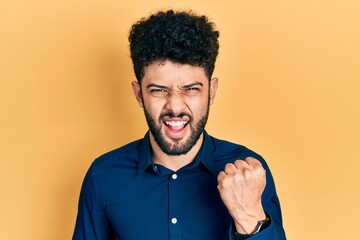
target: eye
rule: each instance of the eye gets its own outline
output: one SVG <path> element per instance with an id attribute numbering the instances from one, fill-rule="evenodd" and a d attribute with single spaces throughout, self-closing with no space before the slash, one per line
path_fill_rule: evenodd
<path id="1" fill-rule="evenodd" d="M 168 94 L 168 90 L 163 88 L 151 88 L 150 87 L 149 92 L 153 97 L 163 97 L 167 95 Z"/>
<path id="2" fill-rule="evenodd" d="M 185 91 L 199 91 L 200 89 L 196 87 L 189 87 L 191 88 L 186 88 Z"/>
<path id="3" fill-rule="evenodd" d="M 168 92 L 164 89 L 158 88 L 152 88 L 154 89 L 150 89 L 150 93 L 155 93 L 164 92 Z"/>
<path id="4" fill-rule="evenodd" d="M 191 87 L 183 89 L 183 94 L 187 96 L 196 96 L 199 92 L 200 94 L 200 90 L 202 90 L 198 87 Z"/>

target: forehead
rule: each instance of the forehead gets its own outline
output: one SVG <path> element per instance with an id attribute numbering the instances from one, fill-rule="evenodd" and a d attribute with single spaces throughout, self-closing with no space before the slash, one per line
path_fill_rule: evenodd
<path id="1" fill-rule="evenodd" d="M 142 84 L 149 85 L 147 84 L 154 83 L 168 86 L 175 85 L 179 85 L 179 86 L 188 84 L 196 81 L 205 84 L 208 80 L 203 67 L 188 65 L 190 64 L 183 64 L 177 63 L 167 60 L 165 61 L 156 61 L 151 64 L 144 69 L 144 76 L 142 80 Z"/>

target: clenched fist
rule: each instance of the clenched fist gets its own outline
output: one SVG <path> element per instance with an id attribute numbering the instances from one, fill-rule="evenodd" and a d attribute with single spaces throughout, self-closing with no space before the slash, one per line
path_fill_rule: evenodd
<path id="1" fill-rule="evenodd" d="M 248 157 L 244 160 L 237 160 L 232 164 L 230 163 L 226 164 L 224 171 L 221 171 L 218 176 L 218 188 L 221 198 L 228 210 L 234 220 L 237 232 L 245 234 L 250 234 L 255 228 L 259 220 L 262 220 L 266 218 L 261 201 L 261 197 L 266 184 L 266 172 L 259 161 L 252 157 Z"/>

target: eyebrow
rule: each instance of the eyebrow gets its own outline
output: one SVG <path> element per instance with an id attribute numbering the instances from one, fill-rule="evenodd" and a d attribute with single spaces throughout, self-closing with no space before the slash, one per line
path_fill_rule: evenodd
<path id="1" fill-rule="evenodd" d="M 187 85 L 182 86 L 181 88 L 189 88 L 195 86 L 201 86 L 202 88 L 203 84 L 201 82 L 195 81 L 197 82 L 191 83 Z"/>
<path id="2" fill-rule="evenodd" d="M 189 88 L 195 86 L 202 86 L 204 85 L 200 82 L 197 81 L 180 87 L 181 88 Z M 169 87 L 163 86 L 165 85 L 160 85 L 152 83 L 148 84 L 146 87 L 147 89 L 153 87 L 165 89 Z"/>
<path id="3" fill-rule="evenodd" d="M 164 89 L 168 87 L 165 86 L 152 83 L 148 84 L 146 87 L 147 89 L 153 87 L 160 88 Z"/>

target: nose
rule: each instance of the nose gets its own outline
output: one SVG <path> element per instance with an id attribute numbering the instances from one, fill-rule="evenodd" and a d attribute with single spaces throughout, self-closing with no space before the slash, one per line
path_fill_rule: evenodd
<path id="1" fill-rule="evenodd" d="M 177 91 L 171 91 L 167 97 L 167 100 L 165 108 L 166 108 L 166 111 L 170 111 L 171 112 L 175 115 L 182 113 L 186 106 L 184 101 L 183 96 L 181 91 L 175 90 Z"/>

